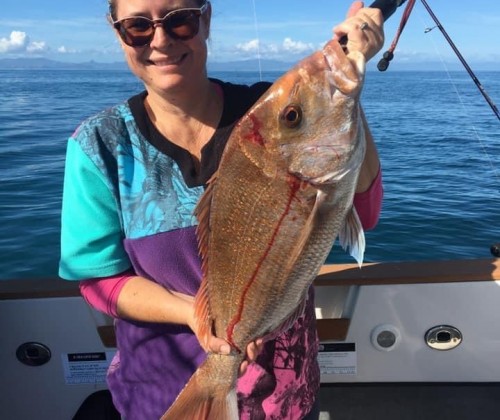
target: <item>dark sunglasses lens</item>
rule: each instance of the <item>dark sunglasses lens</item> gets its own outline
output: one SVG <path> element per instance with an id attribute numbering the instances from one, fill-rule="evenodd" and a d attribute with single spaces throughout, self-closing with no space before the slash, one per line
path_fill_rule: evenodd
<path id="1" fill-rule="evenodd" d="M 154 32 L 154 28 L 150 21 L 146 19 L 138 17 L 139 18 L 132 18 L 126 19 L 122 21 L 119 30 L 120 34 L 123 40 L 127 45 L 132 46 L 144 46 L 148 44 L 151 40 Z"/>
<path id="2" fill-rule="evenodd" d="M 195 11 L 184 11 L 180 10 L 169 15 L 167 19 L 164 20 L 163 25 L 164 28 L 171 37 L 182 40 L 188 40 L 196 36 L 199 30 L 199 21 L 200 13 Z"/>

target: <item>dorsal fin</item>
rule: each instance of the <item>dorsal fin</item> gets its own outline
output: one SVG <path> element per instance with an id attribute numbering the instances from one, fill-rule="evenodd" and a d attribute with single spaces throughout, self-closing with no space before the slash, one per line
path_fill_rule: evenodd
<path id="1" fill-rule="evenodd" d="M 199 222 L 196 231 L 196 233 L 198 240 L 199 251 L 203 262 L 203 275 L 205 278 L 205 270 L 206 264 L 205 262 L 208 256 L 208 245 L 210 229 L 210 212 L 214 190 L 217 178 L 217 172 L 210 179 L 207 184 L 207 187 L 204 193 L 200 199 L 194 211 L 194 214 Z"/>
<path id="2" fill-rule="evenodd" d="M 208 294 L 208 283 L 204 277 L 201 284 L 200 288 L 195 298 L 195 316 L 197 320 L 198 331 L 196 333 L 199 341 L 203 344 L 205 348 L 208 347 L 209 336 L 210 337 L 212 333 L 212 327 L 213 321 L 210 312 Z"/>
<path id="3" fill-rule="evenodd" d="M 195 298 L 195 316 L 198 321 L 198 326 L 199 330 L 196 332 L 199 340 L 207 346 L 209 337 L 212 333 L 212 326 L 213 320 L 210 312 L 207 275 L 208 248 L 210 235 L 210 212 L 214 188 L 217 177 L 217 172 L 208 182 L 207 188 L 197 204 L 194 213 L 198 220 L 198 226 L 196 230 L 200 255 L 202 260 L 202 281 L 198 292 Z"/>

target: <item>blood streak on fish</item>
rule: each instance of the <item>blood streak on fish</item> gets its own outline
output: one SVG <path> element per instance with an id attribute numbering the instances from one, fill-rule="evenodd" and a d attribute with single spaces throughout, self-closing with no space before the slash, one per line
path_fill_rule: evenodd
<path id="1" fill-rule="evenodd" d="M 242 352 L 233 341 L 233 334 L 235 326 L 240 322 L 245 303 L 245 299 L 247 294 L 254 282 L 270 250 L 274 243 L 283 221 L 289 214 L 291 204 L 296 196 L 296 192 L 300 189 L 302 182 L 295 177 L 291 176 L 289 178 L 290 190 L 290 194 L 288 203 L 280 219 L 264 253 L 262 254 L 261 258 L 256 267 L 254 272 L 245 288 L 243 290 L 239 306 L 239 311 L 229 324 L 226 331 L 227 333 L 227 340 L 238 352 Z"/>
<path id="2" fill-rule="evenodd" d="M 259 121 L 255 116 L 251 115 L 249 117 L 253 124 L 253 130 L 247 135 L 246 139 L 252 142 L 261 146 L 264 146 L 265 141 L 260 132 L 261 127 L 261 123 Z"/>

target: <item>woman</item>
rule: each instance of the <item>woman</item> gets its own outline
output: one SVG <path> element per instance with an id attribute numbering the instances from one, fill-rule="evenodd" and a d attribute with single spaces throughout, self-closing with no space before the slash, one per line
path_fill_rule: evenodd
<path id="1" fill-rule="evenodd" d="M 90 118 L 80 126 L 68 142 L 62 217 L 62 254 L 60 268 L 60 277 L 80 281 L 81 292 L 90 305 L 115 317 L 118 352 L 109 369 L 108 382 L 115 404 L 123 417 L 130 419 L 157 419 L 166 411 L 208 351 L 227 354 L 231 347 L 223 340 L 213 336 L 204 349 L 197 339 L 193 300 L 202 278 L 195 233 L 196 222 L 193 211 L 206 183 L 217 168 L 222 151 L 234 124 L 270 85 L 266 82 L 247 87 L 208 79 L 206 70 L 207 50 L 206 42 L 210 32 L 211 4 L 203 0 L 110 0 L 110 19 L 122 46 L 131 71 L 144 82 L 146 90 L 124 103 Z M 239 406 L 241 418 L 318 418 L 316 397 L 319 386 L 319 373 L 316 360 L 317 344 L 312 298 L 306 312 L 290 330 L 266 344 L 252 343 L 247 350 L 249 360 L 243 363 L 238 388 Z M 356 2 L 349 12 L 349 18 L 334 30 L 336 36 L 348 35 L 347 48 L 362 51 L 369 60 L 381 47 L 383 39 L 381 14 Z M 376 224 L 380 208 L 381 188 L 379 162 L 372 138 L 368 135 L 368 150 L 361 172 L 355 203 L 366 229 Z"/>

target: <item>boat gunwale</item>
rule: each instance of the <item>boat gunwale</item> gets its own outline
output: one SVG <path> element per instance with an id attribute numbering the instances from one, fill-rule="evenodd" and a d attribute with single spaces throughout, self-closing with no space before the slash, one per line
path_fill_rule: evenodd
<path id="1" fill-rule="evenodd" d="M 383 285 L 410 284 L 452 283 L 463 282 L 500 281 L 500 259 L 490 258 L 486 259 L 448 260 L 431 260 L 396 262 L 366 263 L 360 268 L 355 264 L 324 264 L 314 282 L 315 287 L 336 286 L 349 286 L 362 285 L 366 286 Z M 14 279 L 0 280 L 0 300 L 79 297 L 79 281 L 68 281 L 55 277 L 53 278 Z"/>

